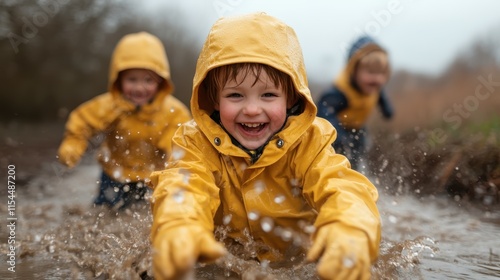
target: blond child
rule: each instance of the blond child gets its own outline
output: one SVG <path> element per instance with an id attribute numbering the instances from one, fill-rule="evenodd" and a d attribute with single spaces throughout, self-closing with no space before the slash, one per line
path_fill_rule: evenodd
<path id="1" fill-rule="evenodd" d="M 336 135 L 334 128 L 326 120 L 316 117 L 316 107 L 309 92 L 301 48 L 293 29 L 279 20 L 264 13 L 255 13 L 241 16 L 222 18 L 213 25 L 199 56 L 195 73 L 191 105 L 193 120 L 182 125 L 173 137 L 173 153 L 165 170 L 154 172 L 151 177 L 154 190 L 152 198 L 153 222 L 152 231 L 154 279 L 177 279 L 191 269 L 197 261 L 213 261 L 227 253 L 226 247 L 214 238 L 214 228 L 222 226 L 226 231 L 225 245 L 243 244 L 258 244 L 253 254 L 258 261 L 274 264 L 293 258 L 313 262 L 318 260 L 318 274 L 325 279 L 347 279 L 348 274 L 353 279 L 369 279 L 370 265 L 377 258 L 380 239 L 380 219 L 376 204 L 378 193 L 376 188 L 361 174 L 349 168 L 349 161 L 343 156 L 335 153 L 331 145 Z M 297 243 L 293 236 L 313 237 L 313 245 L 309 248 L 308 243 Z M 352 261 L 352 265 L 345 262 L 346 258 Z"/>
<path id="2" fill-rule="evenodd" d="M 152 171 L 163 169 L 167 158 L 171 153 L 171 139 L 176 129 L 183 123 L 191 119 L 189 109 L 172 95 L 174 87 L 165 50 L 160 40 L 154 35 L 144 32 L 125 35 L 115 47 L 110 66 L 108 92 L 97 96 L 79 106 L 72 111 L 67 121 L 64 136 L 58 152 L 59 161 L 72 169 L 86 152 L 88 144 L 92 137 L 99 134 L 103 134 L 103 141 L 97 154 L 98 160 L 102 168 L 99 191 L 94 203 L 124 208 L 133 202 L 143 200 L 147 190 L 144 182 L 148 180 Z"/>

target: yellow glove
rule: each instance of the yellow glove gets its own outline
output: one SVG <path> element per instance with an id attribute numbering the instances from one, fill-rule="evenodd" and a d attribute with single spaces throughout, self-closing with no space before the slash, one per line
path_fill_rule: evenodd
<path id="1" fill-rule="evenodd" d="M 160 229 L 154 237 L 153 244 L 153 262 L 155 279 L 183 279 L 182 276 L 187 275 L 193 268 L 197 260 L 208 263 L 212 262 L 226 254 L 226 249 L 222 244 L 216 241 L 212 233 L 201 226 L 195 225 L 181 225 L 171 228 L 165 227 Z"/>
<path id="2" fill-rule="evenodd" d="M 370 279 L 370 275 L 371 263 L 369 253 L 369 245 L 367 236 L 363 231 L 338 223 L 333 223 L 322 226 L 315 234 L 313 244 L 307 255 L 307 260 L 313 262 L 319 259 L 317 266 L 317 272 L 321 279 L 361 279 L 366 280 Z"/>
<path id="3" fill-rule="evenodd" d="M 72 168 L 79 162 L 82 156 L 85 152 L 87 147 L 87 142 L 84 140 L 75 140 L 70 138 L 64 140 L 61 144 L 58 150 L 58 154 L 57 159 L 58 157 L 59 162 L 67 166 L 67 167 Z"/>

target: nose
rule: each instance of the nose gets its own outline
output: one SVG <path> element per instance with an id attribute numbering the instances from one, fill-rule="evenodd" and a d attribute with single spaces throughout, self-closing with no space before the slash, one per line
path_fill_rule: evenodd
<path id="1" fill-rule="evenodd" d="M 129 82 L 129 87 L 135 92 L 139 92 L 144 90 L 145 89 L 145 85 L 142 81 L 138 80 L 134 80 L 136 81 Z"/>
<path id="2" fill-rule="evenodd" d="M 384 84 L 386 80 L 386 73 L 377 73 L 377 74 L 374 80 L 380 85 Z"/>
<path id="3" fill-rule="evenodd" d="M 261 113 L 262 112 L 262 108 L 259 103 L 258 101 L 252 100 L 247 100 L 245 104 L 243 109 L 243 113 L 247 115 L 257 115 Z"/>

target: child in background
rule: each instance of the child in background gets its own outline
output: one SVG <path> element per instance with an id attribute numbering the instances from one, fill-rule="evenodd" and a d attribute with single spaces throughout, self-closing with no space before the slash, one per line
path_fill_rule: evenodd
<path id="1" fill-rule="evenodd" d="M 153 223 L 152 228 L 154 279 L 177 279 L 188 274 L 198 260 L 209 262 L 218 259 L 239 244 L 245 248 L 253 248 L 252 256 L 259 261 L 272 265 L 291 260 L 319 261 L 316 268 L 323 279 L 369 279 L 372 262 L 377 258 L 380 239 L 380 218 L 376 203 L 378 191 L 367 178 L 350 168 L 348 160 L 342 155 L 336 154 L 331 144 L 336 136 L 335 130 L 329 122 L 316 116 L 316 107 L 310 95 L 301 47 L 293 29 L 279 20 L 264 13 L 254 13 L 246 15 L 219 19 L 212 27 L 199 56 L 195 73 L 191 103 L 193 120 L 182 125 L 173 137 L 173 153 L 165 170 L 151 174 Z M 220 226 L 225 228 L 227 234 L 219 243 L 214 236 L 214 230 Z M 313 240 L 312 248 L 305 243 L 311 236 Z"/>
<path id="2" fill-rule="evenodd" d="M 97 205 L 105 205 L 124 208 L 133 202 L 143 200 L 148 188 L 144 185 L 152 171 L 163 169 L 167 158 L 171 151 L 171 139 L 176 129 L 183 123 L 191 119 L 189 109 L 172 95 L 174 87 L 170 77 L 170 70 L 165 50 L 162 43 L 157 37 L 145 32 L 127 34 L 118 43 L 114 50 L 110 64 L 109 91 L 84 103 L 72 111 L 67 122 L 63 139 L 58 151 L 58 157 L 61 163 L 71 168 L 75 166 L 86 151 L 88 143 L 93 136 L 102 133 L 104 138 L 98 153 L 98 160 L 103 169 L 100 181 L 99 193 L 94 202 Z"/>
<path id="3" fill-rule="evenodd" d="M 333 86 L 320 97 L 318 104 L 318 116 L 329 120 L 336 129 L 338 134 L 337 140 L 333 144 L 336 152 L 346 155 L 350 161 L 353 169 L 360 170 L 359 163 L 366 150 L 366 123 L 374 107 L 378 104 L 385 118 L 390 119 L 393 115 L 393 110 L 383 88 L 387 82 L 390 74 L 388 57 L 386 51 L 379 46 L 371 37 L 361 37 L 354 43 L 349 52 L 347 65 L 334 82 Z"/>

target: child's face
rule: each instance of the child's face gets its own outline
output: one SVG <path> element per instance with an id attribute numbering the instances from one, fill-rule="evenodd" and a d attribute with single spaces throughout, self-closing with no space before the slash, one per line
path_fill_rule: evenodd
<path id="1" fill-rule="evenodd" d="M 218 104 L 215 105 L 215 109 L 219 111 L 221 120 L 223 126 L 241 145 L 250 150 L 254 150 L 261 146 L 282 127 L 286 119 L 287 102 L 286 93 L 282 90 L 281 86 L 277 87 L 269 77 L 264 69 L 257 80 L 251 71 L 245 77 L 245 71 L 240 71 L 237 76 L 236 81 L 230 78 L 218 94 Z"/>
<path id="2" fill-rule="evenodd" d="M 362 93 L 367 94 L 375 94 L 380 92 L 388 80 L 388 71 L 387 58 L 384 53 L 379 52 L 369 57 L 361 59 L 357 70 L 355 74 L 355 81 Z"/>
<path id="3" fill-rule="evenodd" d="M 153 72 L 145 69 L 129 69 L 122 72 L 120 81 L 123 94 L 125 98 L 132 102 L 136 105 L 141 106 L 150 102 L 156 94 L 159 88 L 159 85 L 161 81 L 161 78 Z"/>

